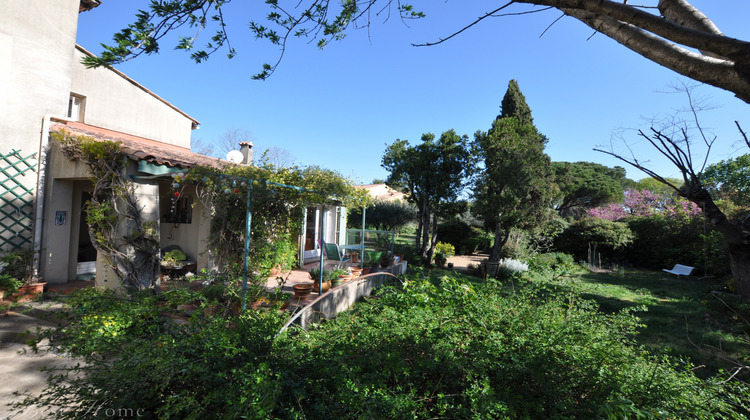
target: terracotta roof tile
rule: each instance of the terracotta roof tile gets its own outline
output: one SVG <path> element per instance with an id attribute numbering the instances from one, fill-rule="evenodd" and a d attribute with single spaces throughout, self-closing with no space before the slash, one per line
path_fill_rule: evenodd
<path id="1" fill-rule="evenodd" d="M 189 148 L 165 143 L 145 138 L 73 121 L 54 123 L 49 130 L 54 131 L 67 131 L 74 135 L 81 135 L 104 141 L 115 141 L 120 143 L 125 154 L 137 160 L 143 160 L 157 164 L 187 168 L 197 165 L 219 167 L 233 164 L 228 161 L 191 152 Z"/>

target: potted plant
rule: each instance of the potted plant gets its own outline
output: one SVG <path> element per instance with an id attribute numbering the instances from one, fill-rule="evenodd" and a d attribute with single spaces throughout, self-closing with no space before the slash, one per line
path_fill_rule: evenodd
<path id="1" fill-rule="evenodd" d="M 455 248 L 449 243 L 438 242 L 436 245 L 434 259 L 435 263 L 438 267 L 443 268 L 447 262 L 447 258 L 455 254 Z"/>
<path id="2" fill-rule="evenodd" d="M 0 265 L 2 269 L 0 272 L 5 278 L 4 284 L 9 285 L 14 284 L 18 286 L 14 292 L 8 294 L 11 299 L 20 302 L 27 302 L 42 294 L 46 282 L 40 282 L 38 278 L 34 275 L 33 264 L 33 250 L 29 248 L 15 251 L 7 254 L 0 259 Z M 0 286 L 4 289 L 11 286 L 4 287 Z"/>
<path id="3" fill-rule="evenodd" d="M 295 297 L 302 299 L 308 297 L 312 291 L 313 287 L 313 283 L 299 283 L 294 285 L 293 284 L 293 289 Z"/>

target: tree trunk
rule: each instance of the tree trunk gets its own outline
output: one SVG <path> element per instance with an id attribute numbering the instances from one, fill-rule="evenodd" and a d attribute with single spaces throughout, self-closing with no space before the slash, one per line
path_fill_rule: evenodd
<path id="1" fill-rule="evenodd" d="M 437 234 L 438 216 L 433 213 L 431 227 L 432 225 L 429 246 L 425 257 L 427 261 L 431 261 L 433 256 L 437 241 Z"/>
<path id="2" fill-rule="evenodd" d="M 750 245 L 746 244 L 737 245 L 733 244 L 728 245 L 729 251 L 731 270 L 734 280 L 735 289 L 741 300 L 746 300 L 750 298 Z"/>
<path id="3" fill-rule="evenodd" d="M 510 228 L 504 230 L 501 223 L 499 221 L 496 225 L 495 236 L 493 245 L 492 250 L 489 261 L 492 262 L 499 262 L 502 248 L 506 244 L 510 234 Z"/>
<path id="4" fill-rule="evenodd" d="M 422 230 L 422 241 L 421 246 L 419 250 L 424 264 L 429 264 L 430 260 L 430 256 L 428 251 L 430 247 L 430 237 L 431 213 L 428 201 L 425 199 L 423 200 L 421 216 L 423 229 Z"/>
<path id="5" fill-rule="evenodd" d="M 734 279 L 735 289 L 741 300 L 750 300 L 750 215 L 740 222 L 731 222 L 713 200 L 710 194 L 698 181 L 692 185 L 685 186 L 681 191 L 680 195 L 697 204 L 702 210 L 704 217 L 711 223 L 727 242 L 730 259 L 730 267 Z"/>

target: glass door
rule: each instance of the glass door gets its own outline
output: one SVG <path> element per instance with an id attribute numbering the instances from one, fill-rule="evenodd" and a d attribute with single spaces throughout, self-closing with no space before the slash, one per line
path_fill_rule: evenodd
<path id="1" fill-rule="evenodd" d="M 312 207 L 307 209 L 306 215 L 305 226 L 304 253 L 304 258 L 307 259 L 318 257 L 320 254 L 319 235 L 320 209 Z"/>

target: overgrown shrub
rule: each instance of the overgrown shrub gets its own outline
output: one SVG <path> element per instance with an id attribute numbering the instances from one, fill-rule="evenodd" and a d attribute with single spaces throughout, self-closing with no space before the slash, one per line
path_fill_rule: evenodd
<path id="1" fill-rule="evenodd" d="M 471 254 L 477 251 L 490 248 L 492 244 L 492 238 L 480 228 L 472 226 L 462 221 L 455 220 L 449 222 L 443 223 L 438 226 L 438 238 L 443 242 L 453 245 L 457 254 L 464 255 Z"/>
<path id="2" fill-rule="evenodd" d="M 0 265 L 3 267 L 0 271 L 1 272 L 22 282 L 26 282 L 31 279 L 33 272 L 33 250 L 30 248 L 24 248 L 9 252 L 0 258 Z"/>
<path id="3" fill-rule="evenodd" d="M 500 254 L 502 258 L 506 258 L 524 260 L 528 259 L 533 253 L 528 232 L 517 228 L 513 228 L 506 243 L 503 247 Z"/>
<path id="4" fill-rule="evenodd" d="M 633 242 L 634 236 L 627 224 L 598 218 L 587 217 L 574 222 L 564 231 L 558 235 L 555 241 L 555 249 L 560 252 L 571 254 L 578 260 L 584 260 L 588 258 L 589 249 L 596 253 L 601 253 L 605 260 L 621 259 L 623 249 Z"/>
<path id="5" fill-rule="evenodd" d="M 54 418 L 108 418 L 118 410 L 136 409 L 143 418 L 606 418 L 743 418 L 746 413 L 748 390 L 736 382 L 698 379 L 689 365 L 646 352 L 633 341 L 640 325 L 632 309 L 613 314 L 599 312 L 594 303 L 529 285 L 513 294 L 505 293 L 495 281 L 473 285 L 445 277 L 437 284 L 410 278 L 402 287 L 380 288 L 377 299 L 369 299 L 336 319 L 301 333 L 276 334 L 285 319 L 276 310 L 244 312 L 238 316 L 214 316 L 200 309 L 184 324 L 165 320 L 154 307 L 153 297 L 142 294 L 116 301 L 110 292 L 88 291 L 73 298 L 72 324 L 82 332 L 75 337 L 71 329 L 51 333 L 55 344 L 85 358 L 87 362 L 65 371 L 56 371 L 42 395 L 26 402 L 55 410 Z M 117 320 L 117 329 L 99 331 L 111 318 Z M 90 351 L 109 352 L 110 358 L 96 357 Z"/>
<path id="6" fill-rule="evenodd" d="M 286 338 L 279 344 L 276 370 L 283 373 L 283 389 L 276 414 L 283 417 L 332 418 L 565 418 L 730 418 L 736 415 L 724 389 L 717 383 L 703 382 L 678 362 L 643 352 L 632 341 L 639 322 L 630 312 L 603 315 L 589 302 L 534 293 L 504 297 L 493 284 L 473 286 L 446 279 L 440 285 L 418 282 L 407 283 L 405 291 L 382 289 L 377 300 L 360 306 L 356 311 L 309 333 Z M 326 354 L 326 363 L 321 363 L 318 355 Z"/>
<path id="7" fill-rule="evenodd" d="M 554 278 L 569 275 L 579 271 L 580 269 L 578 265 L 575 261 L 572 255 L 558 252 L 552 252 L 550 253 L 542 253 L 532 256 L 529 260 L 529 269 L 534 272 L 539 273 Z"/>
<path id="8" fill-rule="evenodd" d="M 695 267 L 699 271 L 705 270 L 711 275 L 722 275 L 729 274 L 729 262 L 726 242 L 716 230 L 700 216 L 679 218 L 654 215 L 647 217 L 630 217 L 625 220 L 635 237 L 634 242 L 625 249 L 625 257 L 635 266 L 651 269 L 671 268 L 675 264 L 681 264 Z"/>

